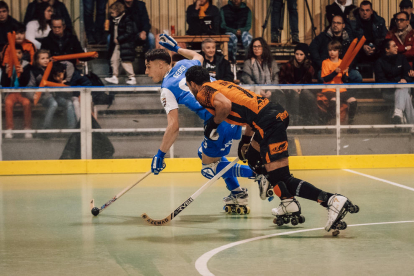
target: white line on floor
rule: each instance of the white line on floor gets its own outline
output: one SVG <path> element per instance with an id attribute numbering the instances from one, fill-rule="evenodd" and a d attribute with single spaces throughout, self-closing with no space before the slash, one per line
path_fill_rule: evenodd
<path id="1" fill-rule="evenodd" d="M 232 247 L 246 243 L 254 241 L 273 237 L 278 236 L 294 234 L 313 231 L 319 230 L 323 230 L 325 228 L 312 228 L 314 229 L 309 229 L 293 231 L 286 232 L 257 237 L 249 239 L 239 241 L 228 244 L 214 249 L 204 254 L 197 259 L 195 263 L 195 267 L 200 274 L 204 276 L 214 276 L 214 274 L 210 272 L 207 266 L 208 261 L 215 255 L 220 252 Z M 406 223 L 414 223 L 414 221 L 399 221 L 395 222 L 390 222 L 368 223 L 364 224 L 348 225 L 348 227 L 368 226 L 375 225 L 393 224 Z"/>
<path id="2" fill-rule="evenodd" d="M 355 171 L 347 169 L 342 169 L 345 171 L 356 174 L 379 181 L 386 183 L 402 188 L 409 190 L 414 191 L 414 188 L 403 185 L 393 182 L 383 179 L 379 178 L 369 175 L 365 174 Z"/>

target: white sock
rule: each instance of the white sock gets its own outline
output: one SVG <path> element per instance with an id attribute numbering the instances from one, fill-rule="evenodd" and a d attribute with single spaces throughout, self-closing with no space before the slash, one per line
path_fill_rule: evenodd
<path id="1" fill-rule="evenodd" d="M 395 108 L 394 112 L 393 117 L 397 116 L 401 118 L 403 118 L 403 113 L 401 109 L 399 109 Z"/>

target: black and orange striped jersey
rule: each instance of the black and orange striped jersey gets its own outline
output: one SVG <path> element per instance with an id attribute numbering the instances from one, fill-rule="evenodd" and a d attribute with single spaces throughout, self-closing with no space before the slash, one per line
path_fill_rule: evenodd
<path id="1" fill-rule="evenodd" d="M 248 124 L 251 126 L 257 118 L 258 114 L 269 102 L 269 100 L 253 92 L 243 88 L 233 83 L 221 80 L 203 84 L 202 88 L 198 92 L 196 98 L 202 106 L 206 108 L 211 113 L 215 116 L 214 98 L 217 93 L 221 93 L 232 102 L 231 112 L 225 121 L 231 124 L 244 125 Z"/>

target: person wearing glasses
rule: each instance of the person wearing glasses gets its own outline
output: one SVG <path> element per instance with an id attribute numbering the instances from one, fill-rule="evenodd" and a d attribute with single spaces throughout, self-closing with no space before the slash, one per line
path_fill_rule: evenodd
<path id="1" fill-rule="evenodd" d="M 414 10 L 413 8 L 413 4 L 411 0 L 402 0 L 399 5 L 400 9 L 400 12 L 407 12 L 409 16 L 410 22 L 411 27 L 414 28 L 414 18 L 413 14 Z M 390 30 L 394 29 L 396 27 L 395 16 L 397 15 L 394 15 L 394 18 L 391 19 L 390 26 Z"/>
<path id="2" fill-rule="evenodd" d="M 400 12 L 394 15 L 394 21 L 396 22 L 396 26 L 387 33 L 386 39 L 392 39 L 396 44 L 398 48 L 398 54 L 402 54 L 406 57 L 412 67 L 414 59 L 414 31 L 410 24 L 409 18 L 409 14 L 406 12 Z"/>

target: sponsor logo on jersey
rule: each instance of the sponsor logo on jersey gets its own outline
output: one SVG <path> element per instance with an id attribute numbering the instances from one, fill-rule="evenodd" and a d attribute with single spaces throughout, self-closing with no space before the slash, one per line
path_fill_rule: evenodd
<path id="1" fill-rule="evenodd" d="M 282 113 L 279 113 L 276 117 L 276 119 L 280 118 L 281 122 L 282 121 L 288 117 L 288 112 L 286 110 Z"/>
<path id="2" fill-rule="evenodd" d="M 175 78 L 177 78 L 183 74 L 183 73 L 186 69 L 187 68 L 183 65 L 182 64 L 178 70 L 177 70 L 173 76 Z"/>
<path id="3" fill-rule="evenodd" d="M 288 142 L 286 141 L 282 141 L 284 142 L 274 143 L 269 145 L 270 154 L 272 155 L 280 153 L 286 151 L 288 148 Z"/>

